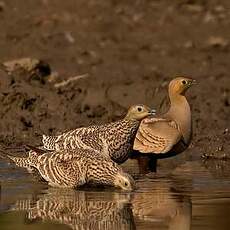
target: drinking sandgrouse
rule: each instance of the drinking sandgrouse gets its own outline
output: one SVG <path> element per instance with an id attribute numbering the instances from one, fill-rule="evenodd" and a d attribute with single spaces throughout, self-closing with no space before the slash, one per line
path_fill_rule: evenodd
<path id="1" fill-rule="evenodd" d="M 27 168 L 37 169 L 39 173 L 51 186 L 58 187 L 66 187 L 75 188 L 88 183 L 100 184 L 113 186 L 121 188 L 125 190 L 132 190 L 134 186 L 134 181 L 130 175 L 126 173 L 114 162 L 110 158 L 97 153 L 92 153 L 93 150 L 83 149 L 66 150 L 52 151 L 54 152 L 46 151 L 40 154 L 40 149 L 33 148 L 33 150 L 30 150 L 27 157 L 19 157 L 7 155 L 17 166 Z"/>

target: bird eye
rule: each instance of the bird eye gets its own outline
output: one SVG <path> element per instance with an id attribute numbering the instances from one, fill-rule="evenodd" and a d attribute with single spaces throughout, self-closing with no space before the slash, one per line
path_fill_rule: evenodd
<path id="1" fill-rule="evenodd" d="M 126 185 L 124 186 L 128 186 L 128 183 L 127 182 L 123 183 Z"/>
<path id="2" fill-rule="evenodd" d="M 143 108 L 139 107 L 136 109 L 140 112 L 143 110 L 141 109 Z"/>
<path id="3" fill-rule="evenodd" d="M 184 80 L 182 80 L 182 84 L 185 85 L 187 82 Z"/>

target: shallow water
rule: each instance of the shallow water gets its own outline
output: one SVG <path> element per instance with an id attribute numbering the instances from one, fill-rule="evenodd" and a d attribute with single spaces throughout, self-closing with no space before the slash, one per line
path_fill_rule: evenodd
<path id="1" fill-rule="evenodd" d="M 230 214 L 230 166 L 225 162 L 213 162 L 204 164 L 204 163 L 197 161 L 185 163 L 171 172 L 136 176 L 137 180 L 137 190 L 131 193 L 122 192 L 111 188 L 104 189 L 86 188 L 77 191 L 69 189 L 58 189 L 49 187 L 44 183 L 33 177 L 25 171 L 14 167 L 5 163 L 0 163 L 1 194 L 0 201 L 0 230 L 21 229 L 51 230 L 66 229 L 118 229 L 154 229 L 187 230 L 191 229 L 198 230 L 225 230 L 229 229 L 230 223 L 229 212 Z M 131 165 L 131 171 L 135 172 L 136 168 Z"/>

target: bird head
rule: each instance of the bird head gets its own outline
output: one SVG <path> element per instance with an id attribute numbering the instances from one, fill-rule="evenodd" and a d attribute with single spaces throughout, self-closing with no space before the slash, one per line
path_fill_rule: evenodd
<path id="1" fill-rule="evenodd" d="M 96 159 L 90 159 L 88 168 L 87 173 L 87 182 L 91 182 L 95 184 L 100 184 L 118 187 L 124 190 L 132 190 L 134 187 L 134 183 L 135 185 L 133 178 L 128 174 L 123 172 L 122 168 L 116 163 L 112 161 L 109 157 L 100 156 L 100 158 Z"/>
<path id="2" fill-rule="evenodd" d="M 153 109 L 151 109 L 147 106 L 140 104 L 138 105 L 134 105 L 130 107 L 125 118 L 131 120 L 141 120 L 150 115 L 155 115 L 156 111 Z"/>
<path id="3" fill-rule="evenodd" d="M 134 189 L 135 187 L 135 182 L 133 178 L 128 174 L 123 172 L 124 171 L 119 171 L 116 175 L 115 177 L 114 184 L 115 187 L 118 187 L 124 190 L 130 191 Z"/>
<path id="4" fill-rule="evenodd" d="M 180 77 L 178 77 L 174 79 L 169 83 L 169 94 L 172 95 L 184 95 L 188 88 L 189 89 L 192 85 L 196 84 L 196 81 L 190 78 Z"/>

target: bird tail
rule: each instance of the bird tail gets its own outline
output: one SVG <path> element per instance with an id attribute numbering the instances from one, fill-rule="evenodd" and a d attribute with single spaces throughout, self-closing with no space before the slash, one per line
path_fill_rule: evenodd
<path id="1" fill-rule="evenodd" d="M 19 157 L 11 155 L 4 153 L 1 149 L 0 154 L 1 158 L 8 159 L 9 159 L 14 162 L 14 164 L 18 166 L 19 167 L 28 168 L 32 167 L 30 166 L 36 167 L 38 160 L 38 155 L 35 151 L 31 150 L 28 152 L 28 156 L 26 157 Z"/>
<path id="2" fill-rule="evenodd" d="M 44 149 L 49 150 L 55 150 L 55 143 L 58 138 L 57 136 L 49 136 L 43 135 L 42 137 L 42 141 Z"/>

